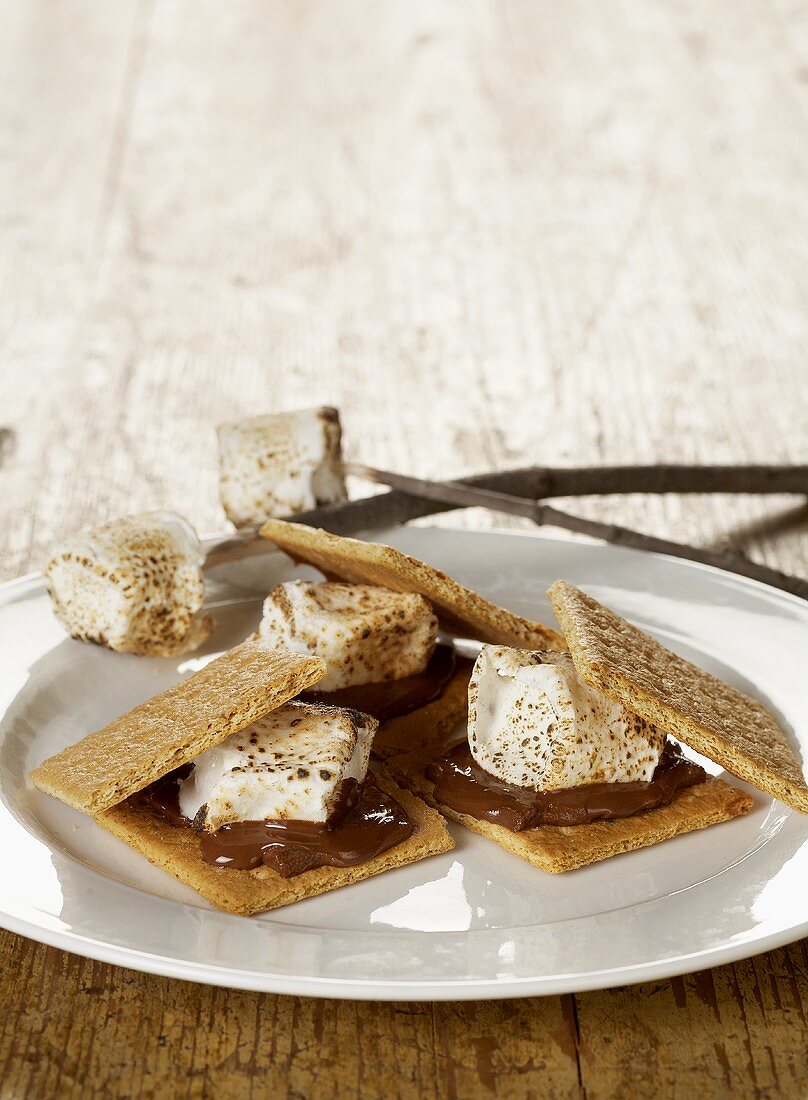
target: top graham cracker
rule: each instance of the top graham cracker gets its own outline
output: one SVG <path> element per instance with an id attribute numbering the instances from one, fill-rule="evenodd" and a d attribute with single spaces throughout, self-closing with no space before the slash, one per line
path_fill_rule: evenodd
<path id="1" fill-rule="evenodd" d="M 533 649 L 566 649 L 564 638 L 554 629 L 521 617 L 494 604 L 458 583 L 439 570 L 392 547 L 331 534 L 324 530 L 270 518 L 261 528 L 261 535 L 270 540 L 296 561 L 312 565 L 325 575 L 349 582 L 381 585 L 395 591 L 419 593 L 429 601 L 442 624 L 452 631 L 486 642 Z"/>
<path id="2" fill-rule="evenodd" d="M 548 590 L 552 606 L 564 633 L 577 671 L 583 681 L 625 706 L 742 779 L 804 813 L 808 813 L 808 790 L 799 759 L 772 714 L 759 702 L 666 649 L 648 635 L 567 582 L 558 581 Z"/>
<path id="3" fill-rule="evenodd" d="M 228 651 L 199 670 L 39 765 L 30 775 L 37 788 L 92 816 L 111 808 L 174 769 L 195 759 L 203 752 L 279 706 L 320 680 L 327 666 L 320 659 L 281 650 L 270 650 L 252 638 Z"/>

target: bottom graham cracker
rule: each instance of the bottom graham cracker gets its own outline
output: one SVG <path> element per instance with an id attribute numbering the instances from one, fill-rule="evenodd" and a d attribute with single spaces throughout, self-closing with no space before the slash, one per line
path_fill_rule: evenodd
<path id="1" fill-rule="evenodd" d="M 364 864 L 349 868 L 329 867 L 317 868 L 291 878 L 284 878 L 265 866 L 250 871 L 215 867 L 205 862 L 200 853 L 198 836 L 193 830 L 174 825 L 141 803 L 131 799 L 95 817 L 95 821 L 157 866 L 196 891 L 215 906 L 231 913 L 249 915 L 277 908 L 339 888 L 452 849 L 454 842 L 442 817 L 418 798 L 400 788 L 386 775 L 373 769 L 378 785 L 400 803 L 415 826 L 413 834 L 405 841 Z"/>
<path id="2" fill-rule="evenodd" d="M 419 752 L 391 758 L 385 764 L 398 780 L 448 818 L 493 841 L 501 847 L 546 872 L 555 874 L 577 869 L 616 855 L 650 846 L 679 835 L 724 822 L 748 812 L 754 803 L 749 793 L 711 776 L 702 783 L 679 791 L 668 805 L 626 818 L 574 826 L 543 826 L 519 832 L 456 811 L 434 800 L 434 785 L 425 775 L 426 768 L 435 757 L 431 752 Z"/>

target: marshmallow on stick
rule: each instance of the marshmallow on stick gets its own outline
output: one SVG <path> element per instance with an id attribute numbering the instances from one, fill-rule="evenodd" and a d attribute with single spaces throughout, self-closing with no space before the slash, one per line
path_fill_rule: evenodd
<path id="1" fill-rule="evenodd" d="M 342 466 L 341 429 L 338 410 L 330 406 L 265 415 L 220 425 L 218 431 L 220 466 L 220 496 L 225 513 L 236 527 L 258 525 L 272 517 L 296 514 L 323 504 L 344 500 L 347 496 Z"/>
<path id="2" fill-rule="evenodd" d="M 511 784 L 542 791 L 570 788 L 592 783 L 650 781 L 664 748 L 665 733 L 578 679 L 571 657 L 565 653 L 521 650 L 487 644 L 478 656 L 469 685 L 469 746 L 473 757 L 486 771 Z"/>
<path id="3" fill-rule="evenodd" d="M 318 691 L 331 692 L 348 686 L 399 679 L 422 672 L 426 667 L 436 644 L 438 623 L 429 602 L 419 594 L 395 592 L 382 586 L 333 582 L 283 582 L 271 590 L 265 600 L 259 632 L 265 644 L 319 657 L 327 662 L 327 672 L 317 685 Z"/>
<path id="4" fill-rule="evenodd" d="M 76 536 L 54 548 L 44 570 L 56 617 L 73 638 L 98 643 L 116 651 L 147 655 L 173 656 L 198 647 L 210 634 L 213 624 L 211 616 L 199 613 L 204 599 L 203 552 L 194 528 L 179 515 L 169 512 L 151 512 L 122 518 Z"/>

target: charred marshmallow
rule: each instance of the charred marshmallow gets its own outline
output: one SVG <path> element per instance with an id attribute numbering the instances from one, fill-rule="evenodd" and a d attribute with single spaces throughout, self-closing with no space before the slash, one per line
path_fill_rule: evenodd
<path id="1" fill-rule="evenodd" d="M 44 571 L 55 614 L 69 634 L 77 639 L 95 642 L 121 652 L 169 656 L 195 648 L 211 633 L 212 618 L 198 615 L 204 598 L 203 553 L 197 534 L 187 521 L 172 512 L 152 512 L 122 518 L 79 535 L 53 549 Z"/>
<path id="2" fill-rule="evenodd" d="M 539 791 L 564 789 L 597 782 L 650 781 L 666 741 L 663 732 L 579 680 L 569 654 L 520 650 L 502 646 L 486 645 L 475 663 L 469 686 L 469 745 L 473 757 L 483 769 L 509 783 Z"/>
<path id="3" fill-rule="evenodd" d="M 437 637 L 437 620 L 427 600 L 415 593 L 400 593 L 380 586 L 331 582 L 294 581 L 281 584 L 271 590 L 264 603 L 260 634 L 267 645 L 315 655 L 327 661 L 327 674 L 317 683 L 317 690 L 328 692 L 353 685 L 399 679 L 424 671 L 434 649 Z"/>
<path id="4" fill-rule="evenodd" d="M 342 708 L 291 702 L 203 753 L 196 761 L 191 775 L 180 784 L 179 801 L 181 814 L 210 832 L 236 821 L 285 820 L 326 822 L 339 801 L 341 784 L 348 778 L 362 783 L 367 771 L 371 744 L 379 723 L 370 716 Z"/>
<path id="5" fill-rule="evenodd" d="M 294 514 L 325 504 L 346 499 L 346 488 L 342 468 L 340 419 L 337 409 L 324 407 L 261 416 L 220 425 L 218 431 L 220 466 L 220 498 L 228 518 L 238 527 L 257 525 L 270 517 Z"/>

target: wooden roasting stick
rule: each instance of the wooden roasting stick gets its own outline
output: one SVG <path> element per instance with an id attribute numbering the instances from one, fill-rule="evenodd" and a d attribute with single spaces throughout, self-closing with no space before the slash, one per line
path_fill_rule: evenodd
<path id="1" fill-rule="evenodd" d="M 533 500 L 555 496 L 596 495 L 635 492 L 696 492 L 793 493 L 808 496 L 808 466 L 666 466 L 566 468 L 528 467 L 477 475 L 452 481 L 450 485 L 482 488 Z M 336 534 L 348 535 L 394 525 L 467 505 L 451 503 L 444 498 L 425 499 L 424 495 L 393 489 L 390 493 L 324 506 L 290 518 L 312 526 L 320 526 Z M 382 471 L 362 465 L 348 464 L 345 472 L 383 484 Z"/>
<path id="2" fill-rule="evenodd" d="M 450 484 L 471 485 L 535 499 L 554 497 L 640 493 L 712 494 L 719 493 L 766 495 L 778 493 L 808 495 L 808 465 L 741 465 L 737 466 L 662 464 L 648 465 L 581 467 L 529 467 L 454 480 Z M 387 472 L 363 464 L 345 463 L 344 470 L 347 474 L 389 485 Z"/>
<path id="3" fill-rule="evenodd" d="M 473 487 L 463 482 L 436 482 L 363 467 L 364 476 L 411 496 L 421 496 L 433 502 L 450 503 L 459 507 L 479 506 L 509 514 L 523 516 L 540 525 L 547 524 L 590 536 L 618 545 L 675 556 L 734 572 L 788 591 L 808 600 L 808 581 L 795 577 L 756 563 L 739 553 L 729 550 L 712 551 L 644 534 L 622 526 L 593 520 L 567 513 L 541 501 L 525 499 L 495 490 Z M 805 491 L 804 481 L 802 487 L 790 491 Z"/>
<path id="4" fill-rule="evenodd" d="M 712 466 L 660 466 L 585 468 L 574 469 L 534 467 L 485 474 L 450 482 L 432 482 L 363 466 L 348 465 L 345 472 L 392 488 L 390 492 L 322 507 L 287 518 L 346 536 L 398 524 L 458 507 L 481 506 L 551 524 L 618 544 L 682 557 L 746 575 L 808 598 L 808 582 L 757 564 L 733 551 L 709 551 L 649 536 L 621 527 L 573 516 L 535 500 L 538 496 L 603 494 L 635 492 L 724 492 L 808 494 L 808 466 L 783 467 L 769 466 L 722 467 Z M 227 537 L 208 548 L 205 568 L 267 552 L 267 544 L 252 527 Z M 464 490 L 483 490 L 480 496 Z"/>

